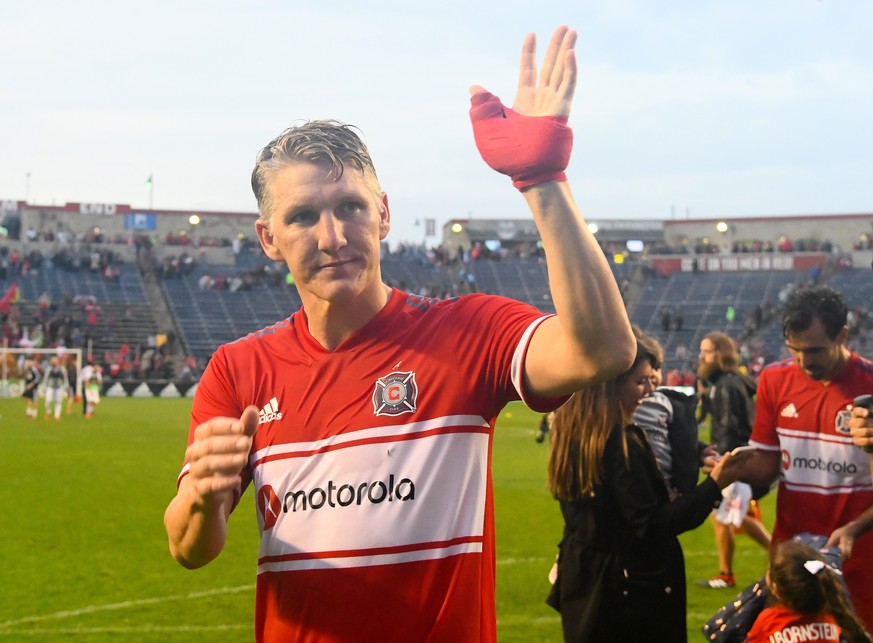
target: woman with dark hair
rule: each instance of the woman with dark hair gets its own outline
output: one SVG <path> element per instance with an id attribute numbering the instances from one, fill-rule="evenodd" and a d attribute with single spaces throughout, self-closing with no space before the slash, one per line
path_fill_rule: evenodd
<path id="1" fill-rule="evenodd" d="M 767 575 L 768 605 L 758 616 L 746 639 L 746 643 L 768 643 L 774 640 L 813 640 L 836 643 L 843 640 L 853 643 L 869 643 L 873 640 L 856 614 L 839 570 L 831 567 L 820 553 L 810 546 L 795 540 L 781 542 L 774 552 Z"/>
<path id="2" fill-rule="evenodd" d="M 552 425 L 549 464 L 549 487 L 560 503 L 565 522 L 558 563 L 558 576 L 547 602 L 560 611 L 565 641 L 602 643 L 645 640 L 666 643 L 687 641 L 685 575 L 683 554 L 676 535 L 701 524 L 721 498 L 721 489 L 735 480 L 735 465 L 743 456 L 724 456 L 700 485 L 671 502 L 645 433 L 630 421 L 634 410 L 653 389 L 653 370 L 659 366 L 657 357 L 638 344 L 636 359 L 627 373 L 598 385 L 580 390 L 556 412 Z"/>

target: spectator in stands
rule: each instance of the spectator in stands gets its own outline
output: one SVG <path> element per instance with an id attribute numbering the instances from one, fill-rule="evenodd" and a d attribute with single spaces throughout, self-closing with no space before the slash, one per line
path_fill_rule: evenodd
<path id="1" fill-rule="evenodd" d="M 671 331 L 672 315 L 670 307 L 665 306 L 662 310 L 661 315 L 661 325 L 663 331 L 667 332 Z"/>
<path id="2" fill-rule="evenodd" d="M 214 288 L 214 279 L 209 273 L 205 273 L 198 279 L 198 286 L 200 290 L 210 290 Z"/>
<path id="3" fill-rule="evenodd" d="M 519 91 L 511 111 L 480 87 L 473 88 L 471 116 L 479 152 L 492 168 L 511 175 L 532 211 L 550 258 L 550 283 L 558 315 L 549 317 L 524 303 L 480 294 L 441 302 L 390 289 L 382 280 L 379 249 L 390 228 L 390 210 L 365 146 L 351 127 L 332 121 L 312 121 L 286 130 L 260 152 L 252 180 L 261 215 L 256 225 L 263 251 L 274 261 L 286 263 L 293 274 L 304 308 L 272 328 L 219 348 L 209 362 L 195 394 L 187 460 L 165 518 L 172 554 L 184 565 L 197 568 L 216 558 L 225 544 L 228 517 L 248 482 L 254 482 L 262 540 L 255 637 L 268 642 L 310 638 L 389 640 L 496 640 L 493 517 L 490 510 L 487 462 L 493 423 L 508 400 L 523 398 L 540 413 L 551 410 L 584 385 L 608 379 L 626 370 L 633 357 L 633 338 L 621 298 L 605 258 L 573 202 L 562 171 L 570 151 L 569 133 L 559 122 L 568 115 L 575 84 L 574 32 L 560 27 L 549 46 L 539 87 L 535 81 L 533 36 L 525 40 Z M 327 485 L 329 475 L 336 511 L 303 510 L 299 493 L 319 503 L 317 490 Z M 389 619 L 374 603 L 398 605 Z M 391 487 L 394 511 L 379 501 Z M 417 435 L 415 427 L 427 425 L 429 436 Z M 300 530 L 299 517 L 305 511 L 307 527 Z"/>

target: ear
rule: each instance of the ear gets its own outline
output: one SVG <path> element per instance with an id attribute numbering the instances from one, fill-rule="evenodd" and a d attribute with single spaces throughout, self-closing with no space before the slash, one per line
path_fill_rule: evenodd
<path id="1" fill-rule="evenodd" d="M 849 331 L 848 326 L 843 326 L 836 337 L 835 342 L 840 345 L 847 345 L 848 333 Z"/>
<path id="2" fill-rule="evenodd" d="M 384 240 L 387 236 L 390 229 L 390 212 L 387 194 L 383 192 L 382 195 L 382 208 L 380 214 L 380 222 L 379 226 L 380 236 L 380 240 Z"/>
<path id="3" fill-rule="evenodd" d="M 260 217 L 255 224 L 258 238 L 264 252 L 268 258 L 275 262 L 280 262 L 284 263 L 284 258 L 281 252 L 274 243 L 274 239 L 272 234 L 263 220 Z"/>

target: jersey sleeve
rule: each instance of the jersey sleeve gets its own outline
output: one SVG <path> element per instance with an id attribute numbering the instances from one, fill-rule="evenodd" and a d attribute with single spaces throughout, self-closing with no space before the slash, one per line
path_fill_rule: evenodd
<path id="1" fill-rule="evenodd" d="M 219 348 L 210 360 L 201 378 L 195 393 L 192 407 L 188 438 L 188 446 L 193 442 L 196 427 L 214 417 L 240 417 L 244 409 L 239 402 L 232 382 L 226 376 L 230 372 L 223 349 Z M 239 491 L 235 496 L 234 507 L 251 479 L 250 469 L 246 466 L 242 472 L 242 479 Z M 189 464 L 186 459 L 176 484 L 189 472 Z"/>
<path id="2" fill-rule="evenodd" d="M 458 334 L 457 353 L 460 361 L 472 376 L 471 380 L 482 386 L 484 391 L 497 391 L 497 411 L 512 400 L 521 400 L 531 409 L 538 412 L 547 412 L 553 410 L 565 402 L 568 397 L 552 398 L 542 398 L 531 395 L 526 389 L 524 383 L 524 363 L 530 342 L 537 327 L 550 316 L 527 304 L 504 297 L 473 295 L 465 298 L 464 321 Z"/>
<path id="3" fill-rule="evenodd" d="M 200 424 L 214 417 L 239 417 L 243 410 L 237 398 L 233 384 L 228 378 L 229 368 L 224 350 L 220 347 L 210 360 L 201 378 L 194 396 L 192 407 L 188 444 L 193 440 L 194 429 Z"/>
<path id="4" fill-rule="evenodd" d="M 779 438 L 776 430 L 777 426 L 776 400 L 773 388 L 774 380 L 774 370 L 766 369 L 762 372 L 758 385 L 755 412 L 755 419 L 751 435 L 748 443 L 762 450 L 774 451 L 779 449 Z"/>

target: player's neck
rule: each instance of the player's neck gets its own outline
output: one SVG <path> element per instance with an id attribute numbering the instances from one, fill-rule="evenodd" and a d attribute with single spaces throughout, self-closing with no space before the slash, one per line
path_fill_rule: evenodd
<path id="1" fill-rule="evenodd" d="M 383 309 L 390 299 L 391 288 L 380 282 L 375 288 L 348 300 L 328 301 L 317 299 L 303 302 L 310 334 L 326 350 L 333 351 L 367 324 Z"/>

